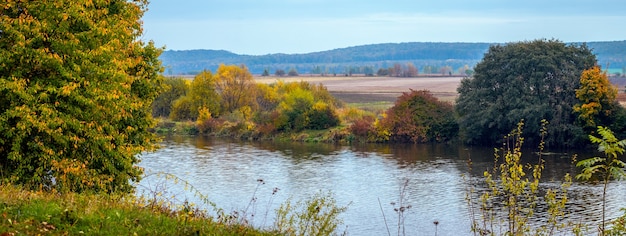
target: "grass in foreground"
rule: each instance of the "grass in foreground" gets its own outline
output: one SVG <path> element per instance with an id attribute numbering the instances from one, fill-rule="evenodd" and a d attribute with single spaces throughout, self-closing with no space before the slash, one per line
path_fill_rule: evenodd
<path id="1" fill-rule="evenodd" d="M 247 226 L 223 224 L 197 211 L 184 209 L 174 210 L 160 206 L 148 205 L 137 201 L 135 197 L 131 196 L 126 197 L 113 195 L 96 194 L 56 193 L 28 191 L 21 188 L 9 185 L 0 185 L 0 235 L 76 235 L 80 234 L 93 235 L 251 235 L 275 235 L 269 232 L 260 231 Z"/>

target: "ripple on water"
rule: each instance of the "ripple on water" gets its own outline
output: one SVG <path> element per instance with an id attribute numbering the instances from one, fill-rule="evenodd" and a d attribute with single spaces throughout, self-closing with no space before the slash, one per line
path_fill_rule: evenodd
<path id="1" fill-rule="evenodd" d="M 482 187 L 481 169 L 469 174 L 465 161 L 459 156 L 467 156 L 467 149 L 459 148 L 433 146 L 408 147 L 402 146 L 397 147 L 407 150 L 401 152 L 387 146 L 357 147 L 346 147 L 321 144 L 313 145 L 275 145 L 263 143 L 247 143 L 188 138 L 179 140 L 166 140 L 160 149 L 155 152 L 142 154 L 140 165 L 145 168 L 147 173 L 164 172 L 174 174 L 185 180 L 227 212 L 247 210 L 248 217 L 254 213 L 253 224 L 268 226 L 273 219 L 273 210 L 289 198 L 304 199 L 320 191 L 332 191 L 339 205 L 349 205 L 348 211 L 343 215 L 344 223 L 351 235 L 387 235 L 387 226 L 392 234 L 397 234 L 398 215 L 394 208 L 398 206 L 405 180 L 409 182 L 404 191 L 405 205 L 412 205 L 404 215 L 407 234 L 434 235 L 435 229 L 434 221 L 438 221 L 437 235 L 469 235 L 470 217 L 465 195 L 468 184 L 461 176 L 469 175 L 478 190 Z M 568 209 L 574 214 L 573 219 L 581 219 L 586 222 L 597 222 L 601 208 L 598 202 L 601 187 L 592 185 L 575 183 L 570 190 Z M 625 201 L 626 184 L 612 184 L 609 189 L 608 212 L 612 217 L 619 215 Z M 168 185 L 169 191 L 176 193 L 178 198 L 201 202 L 179 185 Z M 160 183 L 153 175 L 142 180 L 142 185 L 154 188 Z M 474 165 L 480 168 L 492 166 L 492 160 L 477 160 Z M 559 183 L 553 181 L 541 186 L 548 187 L 558 187 Z M 562 167 L 551 167 L 548 162 L 546 168 L 562 169 Z M 277 194 L 272 194 L 274 188 L 280 188 Z M 548 177 L 555 180 L 561 177 Z"/>

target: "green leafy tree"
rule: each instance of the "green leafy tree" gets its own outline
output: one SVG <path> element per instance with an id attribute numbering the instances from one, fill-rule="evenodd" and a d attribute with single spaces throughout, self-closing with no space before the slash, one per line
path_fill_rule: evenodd
<path id="1" fill-rule="evenodd" d="M 281 130 L 292 131 L 300 131 L 307 128 L 309 124 L 309 119 L 307 115 L 314 103 L 314 98 L 312 92 L 301 88 L 297 88 L 285 94 L 284 100 L 279 105 L 279 110 L 281 114 L 280 118 L 276 120 L 277 124 L 276 127 Z"/>
<path id="2" fill-rule="evenodd" d="M 515 127 L 518 121 L 524 119 L 529 134 L 526 138 L 526 143 L 537 144 L 539 137 L 541 120 L 545 119 L 549 122 L 548 131 L 551 135 L 545 140 L 548 146 L 572 146 L 585 142 L 584 133 L 581 127 L 576 124 L 576 116 L 573 112 L 573 106 L 578 102 L 575 92 L 580 86 L 580 77 L 583 70 L 593 67 L 596 63 L 596 59 L 592 52 L 584 45 L 568 45 L 556 40 L 534 40 L 536 41 L 512 43 L 504 45 L 493 45 L 477 65 L 471 78 L 463 79 L 458 89 L 459 95 L 455 106 L 458 116 L 458 122 L 462 138 L 465 142 L 473 144 L 494 144 L 501 141 L 502 137 Z"/>
<path id="3" fill-rule="evenodd" d="M 278 76 L 284 76 L 286 74 L 284 70 L 280 69 L 278 69 L 275 71 L 275 75 Z"/>
<path id="4" fill-rule="evenodd" d="M 598 145 L 598 151 L 604 153 L 605 157 L 594 157 L 579 161 L 576 166 L 583 168 L 581 173 L 576 176 L 577 179 L 590 180 L 596 178 L 603 184 L 602 203 L 602 219 L 600 227 L 601 235 L 604 235 L 606 228 L 605 222 L 606 202 L 606 193 L 609 181 L 613 179 L 620 180 L 626 178 L 626 163 L 618 158 L 623 155 L 626 147 L 626 140 L 619 140 L 610 129 L 598 125 L 597 132 L 600 136 L 599 138 L 589 134 L 591 142 Z"/>
<path id="5" fill-rule="evenodd" d="M 196 120 L 199 115 L 199 110 L 194 109 L 194 102 L 190 96 L 182 96 L 173 102 L 171 111 L 169 115 L 169 119 L 176 121 L 181 121 Z"/>
<path id="6" fill-rule="evenodd" d="M 434 141 L 446 141 L 456 136 L 458 131 L 458 127 L 455 120 L 453 106 L 448 102 L 441 102 L 428 91 L 424 90 L 418 91 L 412 89 L 410 93 L 403 93 L 396 101 L 395 105 L 386 112 L 385 118 L 382 122 L 391 132 L 391 140 L 402 142 L 411 142 L 418 143 Z"/>
<path id="7" fill-rule="evenodd" d="M 142 33 L 141 19 L 148 2 L 143 0 L 135 1 L 112 0 L 104 1 L 58 1 L 42 0 L 38 1 L 3 1 L 0 6 L 0 103 L 0 176 L 2 180 L 25 185 L 33 188 L 48 187 L 73 191 L 132 191 L 132 181 L 138 181 L 143 171 L 135 165 L 139 162 L 137 154 L 153 148 L 156 138 L 148 129 L 154 125 L 150 107 L 160 89 L 162 80 L 159 75 L 162 70 L 158 57 L 161 51 L 150 42 L 146 44 L 139 39 Z"/>
<path id="8" fill-rule="evenodd" d="M 288 76 L 298 76 L 298 73 L 296 69 L 295 68 L 291 68 L 288 73 Z"/>
<path id="9" fill-rule="evenodd" d="M 155 117 L 169 117 L 171 112 L 174 101 L 186 95 L 189 89 L 189 85 L 188 81 L 182 78 L 166 78 L 164 81 L 164 91 L 153 101 L 152 106 L 152 115 Z"/>
<path id="10" fill-rule="evenodd" d="M 308 112 L 306 115 L 309 117 L 308 121 L 308 128 L 318 130 L 325 129 L 339 125 L 340 121 L 338 116 L 332 106 L 322 101 L 317 101 Z"/>
<path id="11" fill-rule="evenodd" d="M 338 116 L 335 111 L 338 103 L 326 89 L 323 85 L 313 85 L 307 82 L 296 82 L 292 83 L 278 83 L 271 86 L 277 86 L 276 91 L 282 93 L 280 101 L 276 110 L 279 114 L 277 118 L 273 120 L 275 126 L 278 130 L 293 131 L 300 131 L 306 129 L 323 129 L 335 126 L 340 123 Z"/>
<path id="12" fill-rule="evenodd" d="M 389 69 L 381 68 L 377 71 L 376 75 L 379 76 L 388 76 L 390 74 Z"/>

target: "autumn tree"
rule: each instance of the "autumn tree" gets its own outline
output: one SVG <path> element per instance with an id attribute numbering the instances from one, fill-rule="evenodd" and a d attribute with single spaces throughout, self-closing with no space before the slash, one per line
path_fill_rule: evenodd
<path id="1" fill-rule="evenodd" d="M 221 98 L 217 91 L 217 79 L 215 75 L 213 75 L 211 71 L 205 70 L 194 77 L 188 95 L 180 98 L 174 102 L 173 111 L 170 117 L 175 120 L 194 120 L 198 117 L 200 109 L 205 108 L 214 116 L 218 116 L 221 112 Z"/>
<path id="2" fill-rule="evenodd" d="M 275 109 L 280 101 L 282 97 L 277 88 L 280 87 L 275 84 L 270 85 L 261 83 L 256 83 L 256 90 L 255 97 L 259 112 L 260 111 L 268 112 Z M 280 81 L 276 83 L 282 83 L 284 83 Z"/>
<path id="3" fill-rule="evenodd" d="M 604 121 L 611 116 L 611 112 L 616 105 L 617 88 L 611 84 L 606 73 L 601 71 L 599 66 L 594 67 L 583 71 L 580 80 L 580 88 L 576 90 L 576 97 L 579 101 L 574 107 L 574 112 L 578 113 L 578 117 L 585 127 L 593 129 L 598 125 L 604 125 L 602 121 Z"/>
<path id="4" fill-rule="evenodd" d="M 390 67 L 390 72 L 391 76 L 399 77 L 403 75 L 402 74 L 403 70 L 402 65 L 398 64 L 400 63 L 395 63 L 393 66 L 392 71 Z"/>
<path id="5" fill-rule="evenodd" d="M 3 1 L 0 5 L 0 132 L 0 178 L 4 181 L 20 184 L 34 188 L 47 187 L 65 191 L 84 191 L 127 192 L 132 190 L 132 182 L 139 181 L 142 171 L 136 165 L 139 161 L 137 154 L 154 147 L 155 137 L 149 130 L 153 123 L 150 106 L 160 89 L 161 79 L 159 75 L 162 70 L 158 57 L 161 51 L 151 43 L 145 43 L 140 40 L 142 33 L 141 18 L 146 9 L 147 1 L 106 0 L 102 1 L 59 1 L 42 0 L 38 1 Z"/>
<path id="6" fill-rule="evenodd" d="M 160 93 L 158 97 L 153 101 L 152 106 L 152 113 L 153 117 L 169 117 L 174 103 L 178 99 L 186 95 L 188 91 L 190 86 L 187 79 L 180 78 L 166 78 L 164 81 L 164 91 Z"/>
<path id="7" fill-rule="evenodd" d="M 472 77 L 463 79 L 458 89 L 459 95 L 455 106 L 462 138 L 468 143 L 477 144 L 494 144 L 501 141 L 502 137 L 514 129 L 519 121 L 523 119 L 528 134 L 525 141 L 529 143 L 537 143 L 540 139 L 541 120 L 546 119 L 549 123 L 547 128 L 550 135 L 546 137 L 546 144 L 556 146 L 570 146 L 577 145 L 585 141 L 585 134 L 581 127 L 576 124 L 576 116 L 573 111 L 573 106 L 577 103 L 576 92 L 580 85 L 580 77 L 583 70 L 593 67 L 596 63 L 595 55 L 584 45 L 568 45 L 556 40 L 534 40 L 536 41 L 511 43 L 504 45 L 493 45 L 476 66 Z"/>
<path id="8" fill-rule="evenodd" d="M 412 64 L 414 63 L 407 63 L 407 69 L 405 75 L 407 77 L 414 77 L 418 76 L 418 69 Z"/>
<path id="9" fill-rule="evenodd" d="M 216 90 L 221 98 L 221 107 L 224 112 L 232 112 L 245 106 L 252 107 L 256 107 L 255 94 L 255 83 L 252 75 L 245 66 L 227 65 L 222 64 L 217 68 L 216 83 Z"/>
<path id="10" fill-rule="evenodd" d="M 586 133 L 593 133 L 597 126 L 603 126 L 609 128 L 614 131 L 617 135 L 621 136 L 626 135 L 626 110 L 616 99 L 618 90 L 609 80 L 606 72 L 602 72 L 600 68 L 596 66 L 583 72 L 580 78 L 580 88 L 576 90 L 576 97 L 578 101 L 574 106 L 573 110 L 578 116 L 578 121 L 584 129 Z"/>
<path id="11" fill-rule="evenodd" d="M 409 93 L 405 92 L 397 99 L 394 106 L 387 110 L 383 123 L 386 128 L 391 131 L 391 140 L 399 142 L 408 142 L 419 143 L 435 141 L 447 141 L 457 136 L 458 128 L 454 116 L 454 110 L 451 103 L 440 101 L 427 90 L 416 91 L 412 89 Z"/>
<path id="12" fill-rule="evenodd" d="M 171 110 L 169 114 L 169 119 L 176 121 L 189 121 L 197 119 L 199 112 L 198 108 L 194 106 L 194 102 L 190 96 L 183 96 L 173 101 Z"/>
<path id="13" fill-rule="evenodd" d="M 448 66 L 444 66 L 439 69 L 439 72 L 443 75 L 451 75 L 452 71 L 453 71 L 452 67 Z"/>
<path id="14" fill-rule="evenodd" d="M 283 94 L 277 108 L 278 116 L 273 121 L 276 129 L 287 131 L 300 131 L 306 129 L 323 129 L 336 126 L 340 123 L 338 116 L 335 111 L 339 102 L 334 99 L 323 85 L 313 85 L 305 81 L 297 83 L 279 83 L 273 86 L 280 86 L 277 91 Z"/>

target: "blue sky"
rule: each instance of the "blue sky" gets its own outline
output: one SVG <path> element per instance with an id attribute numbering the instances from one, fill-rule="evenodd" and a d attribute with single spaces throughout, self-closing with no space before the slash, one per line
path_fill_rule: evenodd
<path id="1" fill-rule="evenodd" d="M 153 40 L 159 46 L 165 46 L 167 50 L 209 49 L 226 50 L 239 54 L 260 55 L 272 53 L 306 53 L 367 44 L 411 42 L 505 42 L 531 40 L 540 38 L 557 39 L 567 42 L 580 42 L 626 40 L 626 0 L 402 0 L 237 0 L 151 0 L 148 11 L 144 16 L 144 40 Z"/>

